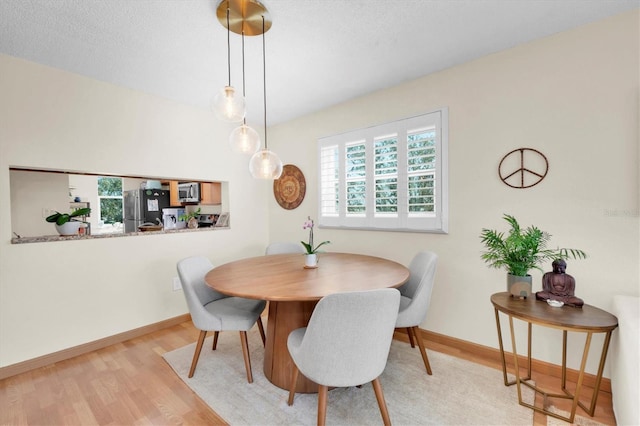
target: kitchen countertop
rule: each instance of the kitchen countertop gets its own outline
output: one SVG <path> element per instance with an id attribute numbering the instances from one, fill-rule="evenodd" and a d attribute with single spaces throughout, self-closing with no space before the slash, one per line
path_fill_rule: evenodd
<path id="1" fill-rule="evenodd" d="M 126 233 L 119 233 L 76 236 L 68 236 L 54 235 L 31 237 L 11 238 L 11 244 L 21 244 L 32 243 L 51 242 L 77 240 L 83 240 L 126 237 L 165 234 L 181 233 L 196 232 L 206 232 L 216 230 L 220 230 L 231 229 L 228 227 L 204 227 L 202 228 L 190 229 L 188 228 L 167 230 L 151 231 L 142 231 Z"/>

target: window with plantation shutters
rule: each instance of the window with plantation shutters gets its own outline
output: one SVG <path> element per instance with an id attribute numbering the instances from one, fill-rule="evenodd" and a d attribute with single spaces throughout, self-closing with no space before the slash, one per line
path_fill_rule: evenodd
<path id="1" fill-rule="evenodd" d="M 363 141 L 347 144 L 345 148 L 345 172 L 346 194 L 346 215 L 351 216 L 362 216 L 366 214 L 366 158 L 365 145 Z"/>
<path id="2" fill-rule="evenodd" d="M 327 217 L 338 217 L 339 199 L 339 176 L 338 145 L 328 145 L 320 148 L 320 178 L 319 180 L 322 184 L 319 192 L 320 196 L 320 216 Z"/>
<path id="3" fill-rule="evenodd" d="M 385 215 L 397 216 L 398 210 L 398 166 L 397 143 L 397 134 L 381 137 L 374 140 L 374 171 L 375 205 L 375 215 Z"/>
<path id="4" fill-rule="evenodd" d="M 447 142 L 448 112 L 446 108 L 426 114 L 376 126 L 319 139 L 319 167 L 320 197 L 318 223 L 320 227 L 446 233 L 448 222 Z"/>
<path id="5" fill-rule="evenodd" d="M 407 174 L 408 210 L 410 215 L 428 214 L 434 212 L 435 207 L 434 190 L 436 163 L 436 153 L 435 144 L 436 134 L 435 129 L 428 129 L 408 135 L 407 141 Z"/>

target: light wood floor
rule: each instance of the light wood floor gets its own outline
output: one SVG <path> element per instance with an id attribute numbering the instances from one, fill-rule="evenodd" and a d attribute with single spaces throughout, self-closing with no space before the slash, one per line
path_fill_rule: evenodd
<path id="1" fill-rule="evenodd" d="M 171 369 L 161 356 L 164 353 L 196 341 L 198 332 L 189 321 L 181 324 L 74 358 L 5 379 L 0 381 L 0 425 L 122 425 L 145 424 L 165 425 L 170 424 L 182 425 L 225 424 L 223 420 L 193 393 Z M 615 425 L 610 394 L 601 391 L 594 419 L 608 425 Z M 427 348 L 500 369 L 499 363 L 441 345 L 427 342 Z M 539 386 L 557 386 L 557 379 L 541 376 L 533 376 Z M 536 413 L 533 425 L 546 425 L 546 416 Z"/>

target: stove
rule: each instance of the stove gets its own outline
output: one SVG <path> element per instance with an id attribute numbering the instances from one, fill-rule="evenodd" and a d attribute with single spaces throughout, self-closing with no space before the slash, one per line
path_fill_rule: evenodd
<path id="1" fill-rule="evenodd" d="M 215 214 L 201 214 L 196 217 L 198 221 L 198 226 L 201 227 L 210 227 L 214 226 L 217 220 L 219 215 Z"/>

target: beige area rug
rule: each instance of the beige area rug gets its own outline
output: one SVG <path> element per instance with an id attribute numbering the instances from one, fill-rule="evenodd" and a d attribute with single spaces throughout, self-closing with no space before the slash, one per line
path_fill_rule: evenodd
<path id="1" fill-rule="evenodd" d="M 429 357 L 433 372 L 432 377 L 426 374 L 418 349 L 412 349 L 408 343 L 393 341 L 386 369 L 380 378 L 392 423 L 396 425 L 533 425 L 533 411 L 518 404 L 516 386 L 504 387 L 501 371 L 429 350 Z M 275 386 L 266 379 L 263 372 L 263 346 L 255 326 L 249 333 L 249 340 L 254 382 L 247 382 L 238 332 L 220 332 L 217 350 L 211 351 L 212 337 L 206 339 L 194 377 L 186 378 L 193 354 L 195 343 L 164 354 L 164 358 L 184 382 L 217 413 L 232 425 L 315 425 L 317 418 L 317 394 L 296 394 L 293 407 L 287 405 L 288 392 Z M 331 389 L 328 397 L 327 424 L 340 425 L 383 424 L 371 384 L 360 387 Z M 533 401 L 533 391 L 526 389 L 527 401 Z"/>
<path id="2" fill-rule="evenodd" d="M 573 424 L 551 416 L 547 416 L 547 426 L 565 426 L 571 424 L 581 426 L 606 426 L 606 425 L 593 419 L 589 417 L 584 417 L 578 414 L 582 409 L 578 408 L 575 415 Z M 554 406 L 550 406 L 548 410 L 555 413 L 565 417 L 568 417 L 570 413 L 567 411 L 561 410 Z"/>

